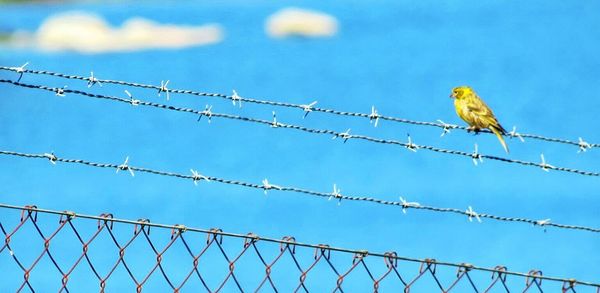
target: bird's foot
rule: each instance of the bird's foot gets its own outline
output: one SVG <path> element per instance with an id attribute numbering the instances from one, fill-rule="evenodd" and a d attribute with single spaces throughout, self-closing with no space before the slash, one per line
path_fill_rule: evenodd
<path id="1" fill-rule="evenodd" d="M 478 135 L 481 130 L 480 128 L 472 126 L 471 126 L 467 128 L 467 133 L 474 132 L 474 135 Z"/>

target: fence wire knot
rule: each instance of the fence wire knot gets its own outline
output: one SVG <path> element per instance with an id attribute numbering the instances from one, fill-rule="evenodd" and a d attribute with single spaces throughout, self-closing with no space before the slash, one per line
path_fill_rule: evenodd
<path id="1" fill-rule="evenodd" d="M 456 276 L 459 277 L 459 276 L 468 272 L 472 270 L 474 267 L 472 264 L 468 263 L 461 263 L 458 267 Z"/>
<path id="2" fill-rule="evenodd" d="M 128 170 L 132 177 L 136 176 L 135 175 L 134 172 L 128 164 L 129 157 L 128 155 L 125 159 L 125 160 L 121 165 L 117 166 L 116 171 L 117 174 L 120 170 Z"/>
<path id="3" fill-rule="evenodd" d="M 56 163 L 58 159 L 55 155 L 54 152 L 50 152 L 52 153 L 45 153 L 43 154 L 45 158 L 46 157 L 49 160 L 51 164 L 56 165 Z"/>
<path id="4" fill-rule="evenodd" d="M 512 130 L 509 132 L 508 133 L 508 134 L 512 140 L 513 137 L 518 137 L 521 142 L 525 142 L 525 141 L 521 134 L 516 132 L 516 126 L 513 126 Z"/>
<path id="5" fill-rule="evenodd" d="M 200 121 L 203 116 L 207 116 L 208 118 L 208 123 L 211 123 L 212 113 L 212 105 L 209 106 L 208 103 L 205 107 L 205 108 L 200 114 L 197 121 Z"/>
<path id="6" fill-rule="evenodd" d="M 38 214 L 36 205 L 25 205 L 23 210 L 21 212 L 21 222 L 28 217 L 32 217 L 31 218 L 35 223 L 37 220 L 37 214 Z"/>
<path id="7" fill-rule="evenodd" d="M 186 232 L 188 228 L 185 225 L 181 224 L 175 224 L 171 230 L 171 240 L 176 237 Z"/>
<path id="8" fill-rule="evenodd" d="M 76 213 L 72 211 L 68 211 L 67 210 L 63 211 L 59 218 L 59 224 L 62 224 L 71 220 L 76 217 Z"/>
<path id="9" fill-rule="evenodd" d="M 151 226 L 147 224 L 151 223 L 150 219 L 145 218 L 141 218 L 139 219 L 138 219 L 136 224 L 134 226 L 134 235 L 138 234 L 138 224 L 140 227 L 139 232 L 141 232 L 146 228 L 145 232 L 148 234 L 150 234 L 150 228 Z"/>
<path id="10" fill-rule="evenodd" d="M 354 263 L 359 262 L 370 254 L 369 253 L 367 250 L 362 250 L 354 253 L 353 257 L 352 264 L 356 264 Z"/>
<path id="11" fill-rule="evenodd" d="M 13 70 L 17 73 L 19 73 L 19 77 L 17 81 L 18 83 L 21 80 L 23 75 L 25 71 L 25 68 L 29 63 L 30 62 L 26 62 L 26 63 L 19 67 L 11 67 L 8 69 Z"/>
<path id="12" fill-rule="evenodd" d="M 443 129 L 443 130 L 440 136 L 441 137 L 445 136 L 445 134 L 448 134 L 452 131 L 450 130 L 456 128 L 456 125 L 454 125 L 448 124 L 441 120 L 442 119 L 437 119 L 437 123 L 438 122 L 442 125 Z"/>
<path id="13" fill-rule="evenodd" d="M 421 264 L 419 270 L 420 273 L 422 273 L 429 269 L 434 276 L 436 272 L 437 263 L 436 259 L 430 258 L 425 258 Z"/>
<path id="14" fill-rule="evenodd" d="M 174 227 L 174 229 L 178 231 L 179 233 L 183 233 L 187 231 L 188 228 L 185 225 L 181 224 L 175 224 Z"/>
<path id="15" fill-rule="evenodd" d="M 139 105 L 141 101 L 133 98 L 132 94 L 127 90 L 124 90 L 124 91 L 129 98 L 130 100 L 130 104 L 133 106 L 137 106 Z"/>
<path id="16" fill-rule="evenodd" d="M 380 116 L 377 111 L 375 107 L 373 105 L 371 108 L 371 112 L 368 117 L 369 117 L 370 122 L 371 124 L 374 120 L 374 127 L 377 127 L 379 120 Z"/>
<path id="17" fill-rule="evenodd" d="M 303 117 L 303 118 L 307 118 L 306 117 L 309 113 L 313 111 L 313 107 L 319 102 L 317 101 L 313 101 L 312 103 L 308 104 L 303 104 L 299 106 L 303 109 L 303 110 L 305 113 Z"/>
<path id="18" fill-rule="evenodd" d="M 112 230 L 114 223 L 115 222 L 111 220 L 115 217 L 114 216 L 112 213 L 103 213 L 98 216 L 103 219 L 101 221 L 99 218 L 98 223 L 97 225 L 99 230 L 101 227 L 106 226 L 107 228 Z M 105 223 L 102 226 L 101 222 Z"/>
<path id="19" fill-rule="evenodd" d="M 346 143 L 348 139 L 352 138 L 352 135 L 350 133 L 351 129 L 349 128 L 344 132 L 340 133 L 336 133 L 332 138 L 333 139 L 337 139 L 335 138 L 339 137 L 344 140 L 344 143 Z"/>
<path id="20" fill-rule="evenodd" d="M 506 276 L 505 272 L 507 271 L 507 267 L 506 266 L 498 265 L 496 266 L 495 266 L 492 272 L 492 277 L 490 278 L 494 279 L 496 276 L 497 274 L 497 278 L 499 278 L 503 280 L 506 280 Z"/>
<path id="21" fill-rule="evenodd" d="M 479 165 L 478 164 L 478 160 L 481 163 L 483 163 L 483 157 L 478 152 L 478 146 L 476 143 L 474 146 L 474 150 L 472 154 L 471 153 L 472 160 L 475 166 Z"/>
<path id="22" fill-rule="evenodd" d="M 555 169 L 556 167 L 552 165 L 546 163 L 545 158 L 543 154 L 540 155 L 541 159 L 541 163 L 539 164 L 543 171 L 548 172 L 549 172 L 549 169 Z"/>
<path id="23" fill-rule="evenodd" d="M 389 252 L 385 252 L 384 255 L 383 259 L 385 264 L 387 268 L 393 268 L 397 267 L 398 261 L 397 256 L 398 256 L 396 252 L 394 251 L 387 251 Z"/>
<path id="24" fill-rule="evenodd" d="M 260 237 L 256 234 L 252 232 L 250 232 L 246 234 L 246 238 L 245 236 L 244 239 L 243 247 L 246 248 L 251 245 L 255 243 L 260 240 Z"/>
<path id="25" fill-rule="evenodd" d="M 331 254 L 330 245 L 326 244 L 317 244 L 315 249 L 314 258 L 315 259 L 316 259 L 321 255 L 327 259 L 330 259 Z"/>
<path id="26" fill-rule="evenodd" d="M 239 108 L 243 107 L 242 106 L 242 99 L 235 90 L 232 90 L 233 93 L 231 97 L 232 103 L 235 107 L 237 101 L 238 105 L 239 103 Z"/>
<path id="27" fill-rule="evenodd" d="M 406 214 L 406 209 L 411 208 L 420 207 L 420 203 L 416 202 L 409 202 L 405 200 L 401 195 L 399 198 L 401 203 L 402 208 L 402 212 L 405 214 Z"/>
<path id="28" fill-rule="evenodd" d="M 102 83 L 100 82 L 98 78 L 94 77 L 94 75 L 93 71 L 91 72 L 90 73 L 90 77 L 88 77 L 88 80 L 87 87 L 90 88 L 94 85 L 97 84 L 102 87 Z"/>
<path id="29" fill-rule="evenodd" d="M 408 141 L 405 146 L 408 150 L 415 152 L 419 149 L 419 146 L 413 143 L 411 138 L 410 134 L 407 134 Z"/>
<path id="30" fill-rule="evenodd" d="M 264 191 L 265 196 L 266 195 L 268 190 L 272 189 L 281 190 L 282 188 L 280 186 L 276 185 L 270 184 L 266 178 L 263 180 L 262 181 L 263 185 L 262 187 Z"/>
<path id="31" fill-rule="evenodd" d="M 473 218 L 477 218 L 476 219 L 480 224 L 482 221 L 478 213 L 474 211 L 472 207 L 470 206 L 468 206 L 468 209 L 466 211 L 467 217 L 468 215 L 468 219 L 471 223 Z"/>
<path id="32" fill-rule="evenodd" d="M 295 237 L 291 236 L 284 236 L 281 240 L 288 243 L 280 243 L 280 251 L 283 251 L 284 249 L 289 247 L 292 254 L 295 254 L 296 248 L 296 241 Z"/>
<path id="33" fill-rule="evenodd" d="M 585 141 L 580 137 L 579 138 L 578 144 L 579 148 L 578 153 L 585 152 L 588 150 L 586 149 L 590 149 L 592 148 L 591 144 Z"/>
<path id="34" fill-rule="evenodd" d="M 161 93 L 164 92 L 166 93 L 166 100 L 168 100 L 170 99 L 169 88 L 168 90 L 167 86 L 170 81 L 171 80 L 167 80 L 166 82 L 163 80 L 161 80 L 161 84 L 158 90 L 158 95 L 160 98 Z"/>
<path id="35" fill-rule="evenodd" d="M 531 285 L 532 283 L 536 283 L 539 285 L 543 284 L 542 283 L 542 279 L 540 278 L 539 277 L 543 275 L 542 271 L 534 269 L 533 269 L 528 272 L 528 273 L 525 280 L 527 286 Z"/>
<path id="36" fill-rule="evenodd" d="M 198 171 L 191 169 L 190 170 L 192 174 L 192 178 L 193 182 L 196 186 L 198 185 L 198 181 L 204 180 L 208 182 L 210 182 L 210 180 L 208 177 L 201 174 Z"/>
<path id="37" fill-rule="evenodd" d="M 219 228 L 211 228 L 207 234 L 207 239 L 206 243 L 208 244 L 214 241 L 220 244 L 222 244 L 223 240 L 223 230 Z"/>
<path id="38" fill-rule="evenodd" d="M 575 279 L 570 279 L 565 281 L 564 280 L 562 287 L 562 292 L 565 292 L 570 289 L 574 292 L 575 292 L 574 289 L 575 285 L 577 282 L 577 280 Z"/>

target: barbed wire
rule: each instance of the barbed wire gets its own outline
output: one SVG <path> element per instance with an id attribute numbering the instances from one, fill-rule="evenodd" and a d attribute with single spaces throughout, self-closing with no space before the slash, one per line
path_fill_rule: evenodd
<path id="1" fill-rule="evenodd" d="M 28 64 L 18 67 L 14 67 L 0 66 L 0 70 L 12 71 L 20 74 L 18 81 L 20 81 L 24 73 L 43 75 L 47 75 L 62 78 L 86 81 L 89 87 L 94 85 L 103 83 L 157 90 L 159 95 L 164 92 L 169 100 L 169 93 L 184 94 L 205 97 L 214 97 L 224 99 L 231 100 L 233 104 L 239 103 L 240 108 L 242 102 L 281 107 L 302 109 L 305 113 L 304 117 L 311 112 L 319 112 L 341 116 L 359 117 L 369 119 L 370 122 L 375 121 L 374 125 L 377 126 L 379 119 L 401 123 L 422 126 L 428 126 L 442 128 L 442 136 L 454 129 L 459 129 L 465 131 L 469 131 L 468 127 L 446 123 L 440 120 L 438 122 L 418 121 L 404 118 L 382 115 L 378 113 L 377 109 L 373 106 L 370 113 L 351 112 L 315 107 L 316 101 L 309 104 L 301 104 L 248 98 L 240 97 L 234 89 L 232 95 L 216 93 L 209 93 L 180 89 L 171 89 L 167 87 L 169 81 L 162 81 L 160 86 L 137 83 L 117 80 L 101 79 L 96 78 L 93 73 L 88 77 L 59 73 L 43 70 L 32 70 L 23 68 Z M 584 152 L 592 148 L 596 148 L 600 147 L 600 143 L 589 143 L 585 141 L 580 137 L 578 141 L 574 141 L 566 139 L 547 137 L 542 135 L 522 133 L 516 132 L 516 127 L 506 134 L 511 138 L 515 137 L 523 141 L 524 137 L 549 142 L 577 146 L 580 152 Z M 491 134 L 492 132 L 486 129 L 482 129 L 479 133 L 486 133 Z"/>
<path id="2" fill-rule="evenodd" d="M 240 270 L 236 270 L 236 264 L 244 254 L 256 254 L 260 261 L 255 264 L 264 268 L 264 276 L 257 270 L 253 270 L 253 277 L 262 278 L 256 291 L 268 284 L 276 293 L 278 285 L 273 278 L 274 270 L 285 264 L 281 260 L 284 255 L 293 260 L 288 264 L 297 267 L 298 284 L 294 292 L 302 291 L 309 292 L 310 283 L 307 279 L 313 268 L 320 263 L 333 272 L 336 279 L 333 291 L 343 292 L 343 281 L 359 274 L 358 266 L 363 267 L 374 292 L 378 292 L 381 285 L 395 281 L 395 288 L 404 288 L 404 292 L 410 292 L 417 281 L 425 280 L 424 275 L 430 275 L 436 284 L 431 287 L 437 287 L 443 292 L 450 292 L 463 278 L 469 281 L 462 286 L 476 292 L 480 292 L 471 275 L 475 272 L 492 272 L 492 277 L 483 292 L 489 292 L 492 288 L 501 286 L 506 292 L 510 292 L 507 276 L 525 278 L 523 293 L 533 286 L 543 293 L 543 281 L 562 282 L 562 292 L 575 292 L 575 285 L 596 288 L 596 292 L 600 292 L 600 283 L 581 281 L 571 278 L 562 278 L 543 275 L 540 270 L 531 270 L 527 273 L 510 271 L 504 266 L 499 265 L 493 268 L 480 267 L 467 263 L 456 263 L 439 261 L 434 259 L 422 259 L 400 256 L 395 252 L 376 253 L 368 251 L 336 247 L 323 244 L 313 244 L 298 242 L 294 237 L 286 236 L 281 239 L 262 237 L 254 233 L 242 234 L 226 232 L 216 228 L 208 229 L 193 228 L 178 224 L 174 225 L 154 223 L 147 219 L 132 220 L 116 218 L 110 213 L 103 213 L 98 216 L 80 214 L 70 211 L 60 211 L 39 208 L 33 205 L 19 206 L 0 203 L 0 208 L 20 211 L 20 219 L 13 229 L 7 229 L 0 220 L 0 229 L 6 238 L 0 249 L 0 254 L 7 250 L 11 257 L 23 272 L 24 278 L 18 291 L 26 287 L 34 292 L 31 275 L 37 267 L 41 267 L 40 261 L 46 254 L 59 273 L 61 279 L 59 292 L 67 291 L 72 272 L 82 263 L 86 262 L 99 282 L 100 291 L 104 292 L 109 278 L 113 277 L 118 265 L 122 265 L 139 293 L 149 279 L 158 269 L 169 287 L 175 292 L 179 292 L 184 285 L 191 286 L 189 280 L 194 274 L 200 281 L 203 289 L 212 292 L 208 284 L 210 276 L 200 270 L 202 265 L 216 268 L 218 264 L 199 260 L 208 258 L 210 253 L 222 255 L 228 267 L 225 278 L 221 279 L 215 292 L 221 290 L 229 282 L 233 282 L 240 292 L 244 292 L 244 286 L 240 279 Z M 43 250 L 28 267 L 24 264 L 23 259 L 33 259 L 17 253 L 11 244 L 11 240 L 21 231 L 27 232 L 24 227 L 28 221 L 34 228 L 33 233 L 43 240 Z M 136 241 L 144 241 L 150 244 L 155 262 L 153 268 L 141 278 L 135 278 L 133 260 L 125 258 L 127 250 Z M 176 283 L 173 276 L 169 277 L 167 264 L 162 260 L 166 252 L 175 248 L 174 242 L 179 242 L 192 262 L 192 267 L 180 283 Z M 90 249 L 91 242 L 99 242 L 102 236 L 109 237 L 109 242 L 117 248 L 117 260 L 106 275 L 100 275 L 98 262 L 93 260 Z M 82 245 L 82 252 L 68 269 L 63 258 L 59 264 L 52 252 L 63 249 L 57 241 L 69 229 L 76 237 L 73 241 Z M 150 236 L 150 227 L 161 230 L 170 230 L 170 238 L 162 249 L 155 243 L 159 240 Z M 58 226 L 45 233 L 38 223 L 43 221 L 47 218 L 38 217 L 38 213 L 46 217 L 53 215 L 59 216 Z M 242 248 L 233 258 L 231 251 L 227 251 L 223 243 L 223 238 L 243 240 Z M 199 243 L 186 241 L 186 233 L 198 233 L 206 235 L 206 243 L 194 253 L 193 244 Z M 451 285 L 442 285 L 439 267 L 443 269 L 452 267 L 458 269 Z M 90 221 L 77 221 L 77 219 L 94 220 L 98 223 L 90 238 L 84 239 L 81 226 Z M 410 279 L 398 266 L 412 263 L 419 264 L 418 272 Z M 121 235 L 115 236 L 119 231 L 114 224 L 133 225 L 133 235 L 128 237 Z M 309 266 L 301 264 L 303 248 L 315 249 Z M 342 262 L 332 257 L 332 253 L 343 256 L 352 255 L 351 264 L 345 263 L 346 270 L 341 270 Z M 267 261 L 265 249 L 271 248 L 270 244 L 279 244 L 274 248 L 278 250 L 271 261 Z M 368 263 L 368 259 L 378 259 L 379 268 L 374 268 L 374 262 Z M 182 258 L 177 258 L 177 268 L 184 268 Z M 29 243 L 34 243 L 34 235 L 27 237 Z M 384 270 L 380 276 L 374 274 L 376 269 Z M 288 277 L 295 270 L 285 270 Z M 108 255 L 107 250 L 102 250 L 104 259 Z M 136 251 L 138 255 L 144 252 Z M 84 280 L 87 285 L 90 280 Z M 125 239 L 120 242 L 116 239 Z"/>
<path id="3" fill-rule="evenodd" d="M 554 223 L 549 219 L 535 220 L 525 218 L 497 216 L 495 215 L 475 212 L 470 205 L 466 210 L 451 208 L 443 208 L 424 205 L 416 202 L 409 202 L 400 196 L 400 201 L 394 201 L 381 199 L 368 196 L 345 195 L 341 193 L 339 188 L 334 183 L 332 192 L 323 192 L 310 190 L 302 188 L 277 185 L 270 183 L 266 178 L 259 184 L 205 175 L 201 174 L 196 170 L 191 169 L 191 175 L 153 169 L 142 167 L 129 166 L 129 157 L 121 164 L 102 163 L 87 161 L 80 159 L 70 159 L 58 157 L 53 153 L 34 154 L 0 150 L 0 155 L 16 156 L 26 158 L 44 159 L 48 160 L 53 164 L 59 162 L 77 164 L 100 168 L 104 168 L 115 169 L 117 173 L 120 171 L 127 171 L 133 176 L 138 172 L 190 180 L 197 185 L 200 181 L 213 182 L 217 182 L 225 184 L 234 185 L 263 190 L 264 192 L 273 191 L 291 192 L 321 197 L 330 200 L 337 200 L 339 205 L 343 200 L 365 202 L 391 206 L 401 207 L 404 214 L 409 209 L 425 210 L 435 212 L 456 214 L 468 217 L 469 222 L 475 219 L 479 222 L 484 218 L 507 222 L 518 222 L 531 224 L 535 226 L 546 227 L 554 227 L 564 229 L 586 231 L 596 233 L 600 233 L 600 228 Z"/>
<path id="4" fill-rule="evenodd" d="M 274 128 L 292 129 L 315 134 L 322 134 L 331 135 L 335 138 L 340 138 L 345 142 L 350 139 L 357 139 L 375 143 L 400 146 L 414 152 L 420 149 L 441 153 L 466 157 L 471 158 L 476 166 L 478 161 L 482 161 L 486 159 L 508 163 L 537 167 L 545 171 L 554 170 L 588 176 L 600 177 L 600 173 L 572 168 L 560 167 L 548 164 L 542 154 L 540 163 L 482 154 L 478 152 L 477 145 L 475 145 L 475 151 L 470 153 L 462 151 L 447 149 L 426 145 L 413 143 L 409 135 L 408 142 L 404 142 L 396 140 L 384 139 L 356 134 L 350 134 L 350 129 L 344 132 L 340 132 L 326 129 L 317 129 L 291 124 L 287 124 L 279 122 L 276 117 L 275 112 L 273 112 L 273 120 L 266 120 L 247 117 L 236 115 L 212 112 L 212 106 L 208 106 L 202 111 L 189 108 L 179 107 L 152 102 L 148 102 L 136 99 L 127 91 L 129 98 L 124 98 L 91 93 L 83 91 L 64 88 L 49 87 L 42 85 L 36 85 L 26 84 L 10 80 L 0 79 L 0 83 L 7 83 L 22 87 L 49 91 L 54 93 L 58 96 L 63 96 L 66 94 L 71 93 L 94 98 L 126 103 L 135 106 L 144 106 L 198 115 L 198 120 L 205 116 L 210 120 L 214 117 L 224 118 L 238 121 L 242 121 L 265 125 Z"/>

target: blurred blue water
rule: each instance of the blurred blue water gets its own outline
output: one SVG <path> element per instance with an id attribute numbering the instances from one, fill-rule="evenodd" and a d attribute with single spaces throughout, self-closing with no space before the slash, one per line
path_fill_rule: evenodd
<path id="1" fill-rule="evenodd" d="M 116 27 L 132 15 L 175 24 L 220 23 L 226 30 L 225 40 L 220 44 L 174 51 L 162 50 L 94 55 L 0 49 L 0 65 L 17 66 L 29 61 L 31 68 L 86 75 L 92 70 L 98 77 L 156 84 L 169 78 L 171 87 L 226 93 L 236 90 L 241 96 L 305 103 L 317 100 L 322 107 L 367 113 L 374 104 L 382 114 L 421 120 L 461 124 L 448 97 L 451 87 L 468 83 L 489 103 L 505 128 L 576 140 L 580 136 L 591 142 L 599 142 L 600 82 L 598 2 L 523 1 L 421 1 L 417 4 L 406 1 L 382 1 L 375 4 L 357 1 L 302 1 L 293 5 L 321 10 L 338 17 L 341 32 L 331 39 L 269 39 L 262 30 L 266 16 L 293 3 L 259 1 L 251 3 L 229 1 L 222 3 L 174 2 L 46 5 L 40 4 L 5 6 L 0 9 L 0 28 L 33 30 L 52 13 L 76 9 L 97 12 Z M 553 222 L 600 227 L 599 179 L 488 161 L 475 168 L 470 160 L 421 150 L 416 154 L 397 147 L 351 141 L 345 144 L 331 138 L 218 119 L 197 123 L 195 116 L 109 103 L 70 95 L 61 99 L 47 93 L 0 85 L 0 149 L 39 153 L 52 151 L 61 156 L 118 164 L 128 155 L 132 165 L 185 173 L 191 168 L 210 175 L 259 183 L 264 177 L 274 184 L 329 191 L 335 182 L 346 195 L 367 195 L 396 201 L 399 196 L 428 205 L 461 208 L 474 207 L 477 212 L 538 219 L 551 218 Z M 546 274 L 595 281 L 600 273 L 600 238 L 595 234 L 495 222 L 471 223 L 462 217 L 413 211 L 404 216 L 399 209 L 344 201 L 340 206 L 320 199 L 274 192 L 268 193 L 212 183 L 195 186 L 190 182 L 141 174 L 135 177 L 101 170 L 4 157 L 0 159 L 0 194 L 1 202 L 96 214 L 109 211 L 122 218 L 149 218 L 155 221 L 201 227 L 219 227 L 227 231 L 273 236 L 294 235 L 300 241 L 376 251 L 396 250 L 401 255 L 491 266 L 503 264 L 516 271 L 540 268 Z M 276 110 L 280 121 L 369 135 L 404 140 L 408 132 L 415 142 L 470 152 L 476 142 L 482 153 L 506 156 L 494 137 L 487 135 L 472 136 L 456 131 L 440 139 L 440 130 L 381 122 L 377 129 L 365 121 L 311 113 L 304 121 L 300 110 L 274 109 L 247 104 L 240 109 L 228 102 L 173 94 L 170 103 L 201 108 L 212 103 L 214 111 L 270 119 L 272 110 Z M 510 157 L 537 162 L 542 152 L 550 164 L 599 171 L 600 155 L 596 149 L 577 155 L 577 148 L 532 141 L 509 140 Z M 62 86 L 66 81 L 25 74 L 23 82 Z M 166 102 L 153 91 L 129 89 L 137 98 Z M 95 91 L 123 96 L 123 87 L 105 86 Z M 14 270 L 14 263 L 4 254 L 0 270 Z M 14 73 L 0 72 L 0 78 L 16 78 Z M 69 88 L 85 88 L 84 83 L 69 83 Z"/>

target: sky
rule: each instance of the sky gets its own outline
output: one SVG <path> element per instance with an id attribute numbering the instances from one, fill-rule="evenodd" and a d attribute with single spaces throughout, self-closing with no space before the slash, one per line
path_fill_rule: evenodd
<path id="1" fill-rule="evenodd" d="M 0 31 L 34 31 L 52 14 L 75 10 L 96 13 L 116 28 L 133 16 L 184 26 L 217 24 L 224 30 L 221 42 L 195 47 L 92 54 L 0 46 L 0 66 L 19 66 L 29 61 L 27 68 L 96 77 L 159 85 L 162 80 L 170 80 L 169 87 L 227 94 L 235 90 L 242 97 L 306 104 L 317 100 L 320 107 L 368 113 L 374 105 L 380 114 L 416 120 L 464 124 L 455 114 L 449 94 L 453 86 L 471 85 L 508 129 L 577 141 L 581 137 L 591 143 L 600 143 L 597 114 L 600 109 L 600 74 L 598 4 L 555 1 L 446 1 L 442 4 L 435 1 L 326 2 L 316 1 L 190 2 L 162 2 L 15 4 L 0 8 Z M 346 142 L 326 136 L 216 118 L 198 121 L 195 115 L 127 105 L 72 95 L 57 97 L 53 93 L 0 84 L 0 150 L 32 153 L 54 153 L 61 157 L 120 164 L 129 156 L 129 165 L 187 174 L 191 168 L 206 175 L 261 184 L 263 178 L 274 184 L 330 192 L 335 184 L 344 194 L 398 201 L 400 197 L 430 206 L 466 209 L 471 206 L 476 212 L 600 228 L 599 178 L 487 160 L 475 167 L 470 158 L 353 140 Z M 207 228 L 279 238 L 289 234 L 302 242 L 381 252 L 396 251 L 398 255 L 491 267 L 502 264 L 519 273 L 539 268 L 546 275 L 598 282 L 600 237 L 594 233 L 488 220 L 470 222 L 466 216 L 410 210 L 361 202 L 336 201 L 299 194 L 257 190 L 211 182 L 200 182 L 138 173 L 132 178 L 127 172 L 4 156 L 0 156 L 0 202 L 96 215 L 108 212 L 125 219 L 149 218 L 154 222 Z M 441 129 L 380 121 L 376 128 L 366 119 L 311 113 L 303 119 L 303 111 L 244 103 L 241 108 L 221 99 L 174 94 L 157 96 L 156 91 L 105 84 L 87 89 L 85 82 L 25 74 L 21 82 L 76 89 L 126 98 L 125 89 L 139 99 L 201 110 L 212 104 L 212 111 L 270 120 L 275 110 L 278 121 L 319 128 L 405 141 L 409 133 L 414 143 L 470 152 L 477 143 L 480 153 L 539 163 L 541 152 L 550 165 L 600 172 L 600 154 L 596 148 L 580 154 L 577 147 L 531 140 L 507 139 L 511 152 L 506 155 L 494 136 L 454 131 L 440 138 Z M 271 38 L 264 32 L 265 19 L 275 11 L 291 6 L 322 11 L 338 19 L 339 33 L 327 38 Z M 31 277 L 37 288 L 59 288 L 60 280 L 47 258 Z M 6 252 L 0 254 L 0 270 L 12 273 L 2 289 L 12 291 L 23 275 Z M 15 240 L 14 250 L 31 262 L 43 243 L 28 242 L 24 234 Z M 313 283 L 317 291 L 335 288 L 335 279 L 323 274 Z M 0 209 L 0 222 L 12 228 L 19 219 L 18 213 Z M 73 281 L 74 290 L 97 290 L 97 284 Z M 115 279 L 110 288 L 133 288 L 127 278 Z M 17 74 L 0 70 L 0 79 L 17 79 Z M 153 288 L 158 291 L 166 285 L 154 275 Z M 350 292 L 361 292 L 359 283 L 345 288 Z M 179 264 L 172 263 L 173 274 L 182 274 Z M 282 277 L 283 288 L 297 281 Z M 245 278 L 264 275 L 251 269 Z M 97 256 L 100 266 L 113 261 Z M 83 268 L 77 274 L 95 278 Z M 149 254 L 147 247 L 132 259 Z M 514 279 L 516 289 L 525 280 Z"/>

